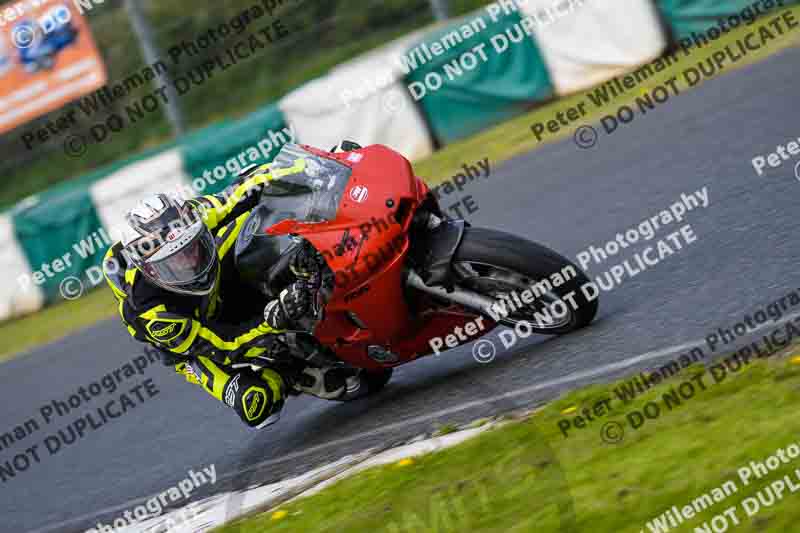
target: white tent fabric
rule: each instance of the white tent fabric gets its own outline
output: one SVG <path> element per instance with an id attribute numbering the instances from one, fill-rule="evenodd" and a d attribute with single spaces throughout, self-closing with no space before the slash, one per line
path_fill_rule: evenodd
<path id="1" fill-rule="evenodd" d="M 126 212 L 147 196 L 158 193 L 174 194 L 189 193 L 189 179 L 185 171 L 181 151 L 176 148 L 161 153 L 150 158 L 135 162 L 120 169 L 92 185 L 90 193 L 101 223 L 113 240 L 118 240 Z M 202 194 L 202 189 L 191 190 L 191 194 L 182 194 L 186 197 Z"/>
<path id="2" fill-rule="evenodd" d="M 9 216 L 0 214 L 0 277 L 3 281 L 0 285 L 0 322 L 38 310 L 44 306 L 44 295 L 40 288 L 32 282 L 32 272 L 21 248 L 14 235 L 13 224 Z"/>
<path id="3" fill-rule="evenodd" d="M 588 0 L 521 0 L 521 16 L 532 18 L 535 38 L 547 65 L 557 94 L 564 95 L 587 89 L 633 69 L 655 59 L 666 49 L 667 39 L 654 4 L 651 0 L 618 0 L 610 1 Z"/>
<path id="4" fill-rule="evenodd" d="M 299 142 L 327 149 L 333 147 L 343 140 L 351 140 L 362 145 L 385 144 L 413 160 L 427 156 L 433 152 L 433 145 L 426 123 L 403 82 L 404 73 L 400 59 L 419 37 L 411 35 L 336 67 L 327 74 L 300 87 L 283 98 L 278 104 L 288 122 L 295 128 Z"/>

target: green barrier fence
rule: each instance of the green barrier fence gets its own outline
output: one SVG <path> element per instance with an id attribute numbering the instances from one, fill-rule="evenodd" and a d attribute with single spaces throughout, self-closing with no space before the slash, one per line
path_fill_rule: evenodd
<path id="1" fill-rule="evenodd" d="M 47 304 L 60 298 L 59 285 L 66 277 L 73 276 L 87 282 L 86 272 L 90 267 L 99 265 L 106 250 L 101 231 L 102 226 L 89 192 L 90 180 L 84 179 L 77 182 L 66 183 L 46 192 L 28 199 L 11 212 L 17 238 L 34 273 L 33 279 L 43 290 Z"/>
<path id="2" fill-rule="evenodd" d="M 516 12 L 493 21 L 488 15 L 475 13 L 451 23 L 441 29 L 428 34 L 422 42 L 407 53 L 407 57 L 417 57 L 426 62 L 409 73 L 405 81 L 418 101 L 438 142 L 445 144 L 466 137 L 524 112 L 534 104 L 551 98 L 554 91 L 545 63 L 532 37 L 526 34 L 521 24 L 521 18 Z"/>
<path id="3" fill-rule="evenodd" d="M 271 105 L 234 122 L 227 122 L 209 127 L 195 134 L 192 139 L 185 141 L 182 146 L 186 171 L 194 178 L 204 177 L 209 185 L 202 193 L 211 194 L 223 190 L 243 167 L 252 164 L 261 164 L 269 162 L 276 156 L 282 146 L 291 140 L 291 134 L 282 113 L 276 105 Z"/>
<path id="4" fill-rule="evenodd" d="M 533 35 L 527 35 L 521 16 L 516 13 L 503 16 L 495 21 L 483 10 L 447 23 L 431 32 L 405 54 L 413 65 L 405 80 L 425 116 L 432 133 L 442 145 L 471 135 L 524 112 L 533 106 L 554 97 L 554 88 L 546 65 Z M 59 283 L 67 276 L 85 277 L 87 269 L 100 263 L 105 246 L 97 243 L 102 226 L 90 194 L 90 186 L 132 163 L 148 158 L 179 145 L 186 173 L 193 178 L 203 178 L 205 195 L 221 191 L 245 165 L 270 162 L 286 142 L 301 142 L 287 124 L 288 120 L 274 103 L 236 121 L 225 121 L 193 133 L 181 139 L 98 170 L 77 180 L 63 184 L 22 202 L 11 212 L 15 233 L 33 271 L 63 269 L 55 275 L 39 274 L 48 303 L 59 297 Z M 797 4 L 799 0 L 654 0 L 675 39 L 690 38 L 724 24 L 732 25 L 730 17 L 744 16 L 738 27 L 754 17 Z M 54 260 L 68 253 L 70 260 L 55 265 Z"/>
<path id="5" fill-rule="evenodd" d="M 704 34 L 715 27 L 720 28 L 720 23 L 726 28 L 743 26 L 759 17 L 783 7 L 788 7 L 797 4 L 800 0 L 656 0 L 657 5 L 676 40 L 691 38 L 693 33 L 698 35 Z"/>

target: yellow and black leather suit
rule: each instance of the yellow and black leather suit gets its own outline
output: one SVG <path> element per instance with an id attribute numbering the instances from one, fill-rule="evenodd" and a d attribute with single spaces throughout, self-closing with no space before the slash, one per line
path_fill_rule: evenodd
<path id="1" fill-rule="evenodd" d="M 164 357 L 168 364 L 176 363 L 175 369 L 193 383 L 201 385 L 209 394 L 233 408 L 246 424 L 253 427 L 260 427 L 276 419 L 285 399 L 285 384 L 280 374 L 269 368 L 257 373 L 247 369 L 232 369 L 230 363 L 244 361 L 274 348 L 276 331 L 263 320 L 263 312 L 268 299 L 242 282 L 236 272 L 234 257 L 234 245 L 248 215 L 258 201 L 261 189 L 268 179 L 268 166 L 264 165 L 255 174 L 238 180 L 220 194 L 203 196 L 189 200 L 203 215 L 204 222 L 214 236 L 220 265 L 217 281 L 212 292 L 205 296 L 192 296 L 170 292 L 151 283 L 132 265 L 128 265 L 122 253 L 122 244 L 118 242 L 109 249 L 104 260 L 105 276 L 119 304 L 119 313 L 129 333 L 136 339 L 150 344 L 174 357 Z"/>

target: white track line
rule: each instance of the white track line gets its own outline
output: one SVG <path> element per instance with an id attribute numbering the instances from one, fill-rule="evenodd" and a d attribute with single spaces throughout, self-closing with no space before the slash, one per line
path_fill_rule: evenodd
<path id="1" fill-rule="evenodd" d="M 333 447 L 336 447 L 369 437 L 391 432 L 408 426 L 430 421 L 441 417 L 484 405 L 490 402 L 518 397 L 538 391 L 586 379 L 608 375 L 644 362 L 663 358 L 667 356 L 684 352 L 692 348 L 705 344 L 705 339 L 702 339 L 653 351 L 621 361 L 604 365 L 588 370 L 575 372 L 562 377 L 541 382 L 512 391 L 468 402 L 380 427 L 372 430 L 334 440 L 277 458 L 258 463 L 248 468 L 219 477 L 219 481 L 236 478 L 247 472 L 260 468 L 298 458 Z M 30 533 L 45 533 L 71 523 L 88 520 L 100 515 L 128 509 L 148 500 L 152 496 L 148 496 L 68 520 L 57 525 L 53 525 L 31 531 Z M 756 327 L 740 340 L 750 338 L 760 330 L 777 327 L 796 318 L 800 318 L 800 312 L 784 316 L 781 320 Z"/>
<path id="2" fill-rule="evenodd" d="M 439 418 L 439 417 L 482 406 L 489 402 L 518 397 L 541 390 L 567 384 L 586 379 L 598 377 L 610 374 L 644 362 L 663 358 L 667 356 L 684 352 L 698 346 L 705 344 L 705 339 L 694 341 L 650 352 L 621 361 L 604 365 L 588 370 L 574 372 L 565 376 L 545 381 L 504 393 L 468 402 L 380 427 L 369 431 L 328 442 L 286 455 L 280 458 L 257 463 L 254 467 L 262 467 L 301 457 L 331 447 L 349 443 L 367 437 L 383 434 L 409 425 L 413 425 Z M 800 318 L 800 312 L 786 316 L 781 320 L 754 328 L 742 339 L 751 337 L 760 330 L 777 327 L 796 318 Z M 251 467 L 238 473 L 254 469 Z"/>

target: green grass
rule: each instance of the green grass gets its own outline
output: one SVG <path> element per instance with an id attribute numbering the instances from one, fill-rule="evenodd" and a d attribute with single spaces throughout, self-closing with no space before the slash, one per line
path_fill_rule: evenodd
<path id="1" fill-rule="evenodd" d="M 424 160 L 414 163 L 415 172 L 431 184 L 437 184 L 456 173 L 463 163 L 487 157 L 493 166 L 520 154 L 537 148 L 542 144 L 535 139 L 530 130 L 531 124 L 552 119 L 558 111 L 565 111 L 584 98 L 584 94 L 577 94 L 538 108 L 486 131 L 448 146 Z M 6 358 L 17 352 L 64 336 L 113 314 L 104 302 L 108 301 L 112 305 L 111 295 L 102 288 L 75 302 L 53 306 L 41 313 L 0 325 L 0 331 L 6 341 L 0 351 L 0 358 Z M 700 50 L 649 80 L 647 87 L 653 88 L 694 63 L 708 57 L 742 35 L 742 31 L 737 31 Z M 735 66 L 739 68 L 763 59 L 781 50 L 798 43 L 798 34 L 787 34 Z M 641 94 L 633 94 L 610 103 L 604 109 L 595 109 L 591 104 L 586 108 L 592 110 L 583 123 L 591 123 L 617 109 L 622 104 L 628 103 Z M 545 142 L 552 142 L 572 135 L 575 130 L 565 129 L 560 135 L 547 138 Z M 599 143 L 593 150 L 602 150 L 602 133 Z M 792 9 L 800 17 L 800 7 Z M 580 149 L 575 146 L 576 154 L 580 155 Z M 683 92 L 689 89 L 679 84 Z M 648 120 L 647 116 L 637 120 Z"/>
<path id="2" fill-rule="evenodd" d="M 800 393 L 800 366 L 783 359 L 756 362 L 717 384 L 706 374 L 707 389 L 634 431 L 626 421 L 626 414 L 652 401 L 664 406 L 662 395 L 702 371 L 698 364 L 626 405 L 612 395 L 614 385 L 595 386 L 571 393 L 539 410 L 528 420 L 499 427 L 454 448 L 416 458 L 410 466 L 392 465 L 365 471 L 309 497 L 285 504 L 281 508 L 214 530 L 218 533 L 303 532 L 544 532 L 571 531 L 602 533 L 648 530 L 646 523 L 674 505 L 680 508 L 731 479 L 739 491 L 671 531 L 690 532 L 758 490 L 800 467 L 800 459 L 782 466 L 759 481 L 745 487 L 736 470 L 752 461 L 762 461 L 787 445 L 800 442 L 800 423 L 795 412 Z M 794 531 L 800 515 L 799 497 L 786 492 L 784 499 L 750 519 L 737 507 L 740 532 Z M 590 408 L 598 399 L 613 397 L 611 414 L 563 437 L 557 425 L 567 407 Z M 607 444 L 600 437 L 602 425 L 613 421 L 625 425 L 625 436 L 618 444 Z"/>
<path id="3" fill-rule="evenodd" d="M 117 311 L 117 304 L 109 289 L 102 288 L 88 293 L 78 300 L 60 302 L 36 313 L 0 324 L 0 338 L 4 339 L 0 347 L 0 362 L 8 359 L 25 351 L 49 342 L 55 341 L 101 320 L 114 316 Z"/>

